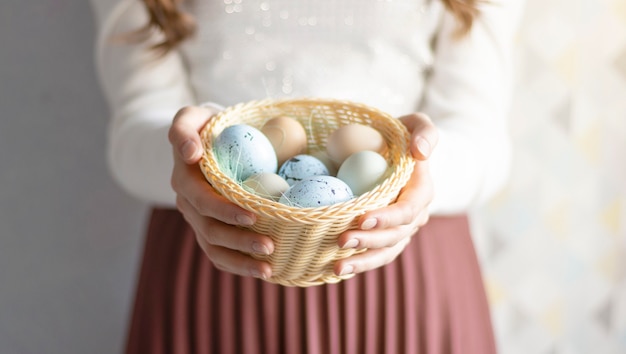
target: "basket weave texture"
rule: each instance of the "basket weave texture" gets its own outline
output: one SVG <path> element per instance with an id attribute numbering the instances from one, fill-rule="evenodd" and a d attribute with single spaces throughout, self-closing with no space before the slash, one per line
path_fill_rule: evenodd
<path id="1" fill-rule="evenodd" d="M 409 133 L 401 122 L 385 113 L 362 104 L 331 99 L 311 98 L 292 99 L 267 99 L 248 102 L 229 107 L 210 119 L 201 132 L 204 154 L 200 167 L 205 177 L 215 190 L 235 204 L 256 214 L 257 222 L 248 229 L 272 237 L 275 248 L 270 256 L 251 255 L 256 258 L 268 261 L 272 266 L 272 275 L 267 281 L 283 285 L 304 287 L 329 283 L 336 283 L 351 276 L 336 276 L 333 271 L 334 262 L 355 253 L 354 249 L 340 249 L 337 245 L 338 234 L 357 227 L 358 217 L 368 211 L 386 206 L 393 202 L 409 179 L 415 164 L 409 152 Z M 371 126 L 381 133 L 387 145 L 387 149 L 383 154 L 391 170 L 386 179 L 372 190 L 352 200 L 328 206 L 309 208 L 300 208 L 285 205 L 248 192 L 237 182 L 226 176 L 219 168 L 212 151 L 212 143 L 222 130 L 233 124 L 247 124 L 260 129 L 266 121 L 277 116 L 287 116 L 298 120 L 305 128 L 308 138 L 308 153 L 325 149 L 327 138 L 333 131 L 342 126 L 355 123 Z"/>

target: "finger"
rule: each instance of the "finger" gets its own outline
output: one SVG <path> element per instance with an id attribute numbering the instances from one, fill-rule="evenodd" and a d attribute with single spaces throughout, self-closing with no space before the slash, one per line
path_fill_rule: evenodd
<path id="1" fill-rule="evenodd" d="M 422 113 L 414 113 L 399 118 L 407 128 L 411 134 L 411 142 L 410 144 L 412 156 L 419 160 L 426 160 L 430 155 L 438 142 L 438 132 L 435 126 L 427 115 Z"/>
<path id="2" fill-rule="evenodd" d="M 430 218 L 430 213 L 428 209 L 429 208 L 425 208 L 420 214 L 417 219 L 417 225 L 418 229 L 427 224 Z M 414 231 L 417 232 L 417 229 Z"/>
<path id="3" fill-rule="evenodd" d="M 215 219 L 203 216 L 197 213 L 195 209 L 183 198 L 177 198 L 177 206 L 183 214 L 188 222 L 202 239 L 209 244 L 223 247 L 248 253 L 253 253 L 261 255 L 270 255 L 274 250 L 274 244 L 270 237 L 234 226 L 223 223 Z"/>
<path id="4" fill-rule="evenodd" d="M 366 231 L 356 230 L 350 230 L 343 233 L 339 236 L 338 241 L 339 248 L 347 249 L 351 248 L 358 249 L 368 249 L 389 247 L 393 246 L 404 238 L 411 237 L 417 233 L 419 229 L 429 221 L 430 214 L 428 209 L 423 209 L 413 223 L 406 225 L 389 229 L 371 230 Z"/>
<path id="5" fill-rule="evenodd" d="M 383 266 L 392 262 L 406 247 L 412 238 L 405 238 L 392 247 L 373 249 L 369 249 L 366 251 L 338 261 L 334 266 L 334 270 L 335 274 L 340 275 L 354 274 L 363 272 Z"/>
<path id="6" fill-rule="evenodd" d="M 267 262 L 255 259 L 249 256 L 233 250 L 217 246 L 211 245 L 205 242 L 201 238 L 197 238 L 198 242 L 205 253 L 215 267 L 221 270 L 243 276 L 251 276 L 263 279 L 268 279 L 272 273 L 271 265 Z"/>
<path id="7" fill-rule="evenodd" d="M 216 113 L 215 110 L 205 107 L 189 106 L 181 109 L 177 112 L 174 118 L 168 134 L 168 138 L 174 149 L 175 155 L 187 163 L 190 164 L 198 162 L 202 155 L 202 144 L 200 139 L 199 132 L 209 119 Z"/>
<path id="8" fill-rule="evenodd" d="M 404 238 L 410 237 L 416 233 L 419 226 L 419 221 L 417 218 L 411 225 L 405 225 L 393 228 L 373 230 L 364 231 L 358 230 L 351 230 L 341 234 L 338 240 L 338 243 L 340 247 L 345 249 L 350 248 L 360 249 L 367 248 L 369 249 L 393 247 Z"/>
<path id="9" fill-rule="evenodd" d="M 425 209 L 432 199 L 433 195 L 432 183 L 428 168 L 427 162 L 416 161 L 416 163 L 411 177 L 401 192 L 396 202 L 386 207 L 367 212 L 360 219 L 359 223 L 360 229 L 365 230 L 389 228 L 411 224 L 424 208 Z"/>
<path id="10" fill-rule="evenodd" d="M 256 217 L 253 213 L 242 208 L 234 204 L 215 191 L 205 179 L 197 165 L 187 165 L 180 161 L 175 161 L 175 165 L 172 175 L 171 184 L 174 191 L 192 205 L 199 214 L 217 219 L 225 223 L 233 225 L 248 226 L 253 225 L 256 221 Z"/>

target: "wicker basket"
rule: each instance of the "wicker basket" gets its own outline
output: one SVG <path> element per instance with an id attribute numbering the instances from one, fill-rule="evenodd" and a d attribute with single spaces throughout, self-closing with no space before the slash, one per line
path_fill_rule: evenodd
<path id="1" fill-rule="evenodd" d="M 271 237 L 275 246 L 274 252 L 268 256 L 252 255 L 258 259 L 267 260 L 272 266 L 272 277 L 267 280 L 281 285 L 302 287 L 338 282 L 351 276 L 340 277 L 333 273 L 334 261 L 350 256 L 356 252 L 352 249 L 340 249 L 337 245 L 337 236 L 347 230 L 357 227 L 358 217 L 368 211 L 386 206 L 395 200 L 412 173 L 414 162 L 409 153 L 409 133 L 399 121 L 376 109 L 352 102 L 324 99 L 304 98 L 300 99 L 268 99 L 239 104 L 226 109 L 210 120 L 201 132 L 205 153 L 200 165 L 203 173 L 210 184 L 220 193 L 232 202 L 257 215 L 257 221 L 250 229 Z M 212 142 L 223 129 L 234 124 L 244 123 L 259 128 L 268 120 L 279 115 L 286 115 L 299 121 L 307 130 L 309 152 L 324 148 L 328 136 L 340 126 L 355 123 L 371 126 L 381 133 L 387 144 L 388 148 L 384 155 L 391 169 L 390 176 L 372 190 L 350 201 L 323 207 L 309 208 L 291 207 L 250 193 L 220 171 L 212 151 Z"/>

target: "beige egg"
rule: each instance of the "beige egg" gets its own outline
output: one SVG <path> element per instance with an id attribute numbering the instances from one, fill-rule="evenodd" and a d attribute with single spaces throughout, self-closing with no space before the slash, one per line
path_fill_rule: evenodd
<path id="1" fill-rule="evenodd" d="M 265 198 L 277 201 L 290 186 L 282 177 L 274 173 L 259 173 L 251 176 L 242 183 L 243 188 L 250 192 Z"/>
<path id="2" fill-rule="evenodd" d="M 305 153 L 307 146 L 307 136 L 304 127 L 295 119 L 285 116 L 279 116 L 269 120 L 262 126 L 261 130 L 268 138 L 272 144 L 276 153 L 278 161 L 278 166 L 282 165 L 285 161 L 294 156 L 300 154 Z"/>
<path id="3" fill-rule="evenodd" d="M 372 127 L 360 124 L 349 124 L 341 127 L 335 130 L 328 138 L 326 147 L 328 155 L 335 165 L 338 167 L 351 155 L 357 152 L 367 150 L 376 152 L 383 155 L 387 148 L 382 134 Z"/>

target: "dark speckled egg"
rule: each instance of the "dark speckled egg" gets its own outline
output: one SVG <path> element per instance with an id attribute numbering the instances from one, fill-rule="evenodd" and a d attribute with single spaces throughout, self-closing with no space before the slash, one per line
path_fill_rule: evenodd
<path id="1" fill-rule="evenodd" d="M 304 154 L 300 154 L 293 157 L 284 162 L 280 168 L 278 174 L 286 180 L 290 186 L 297 182 L 302 180 L 307 177 L 325 175 L 329 175 L 329 171 L 323 162 L 313 156 Z"/>

